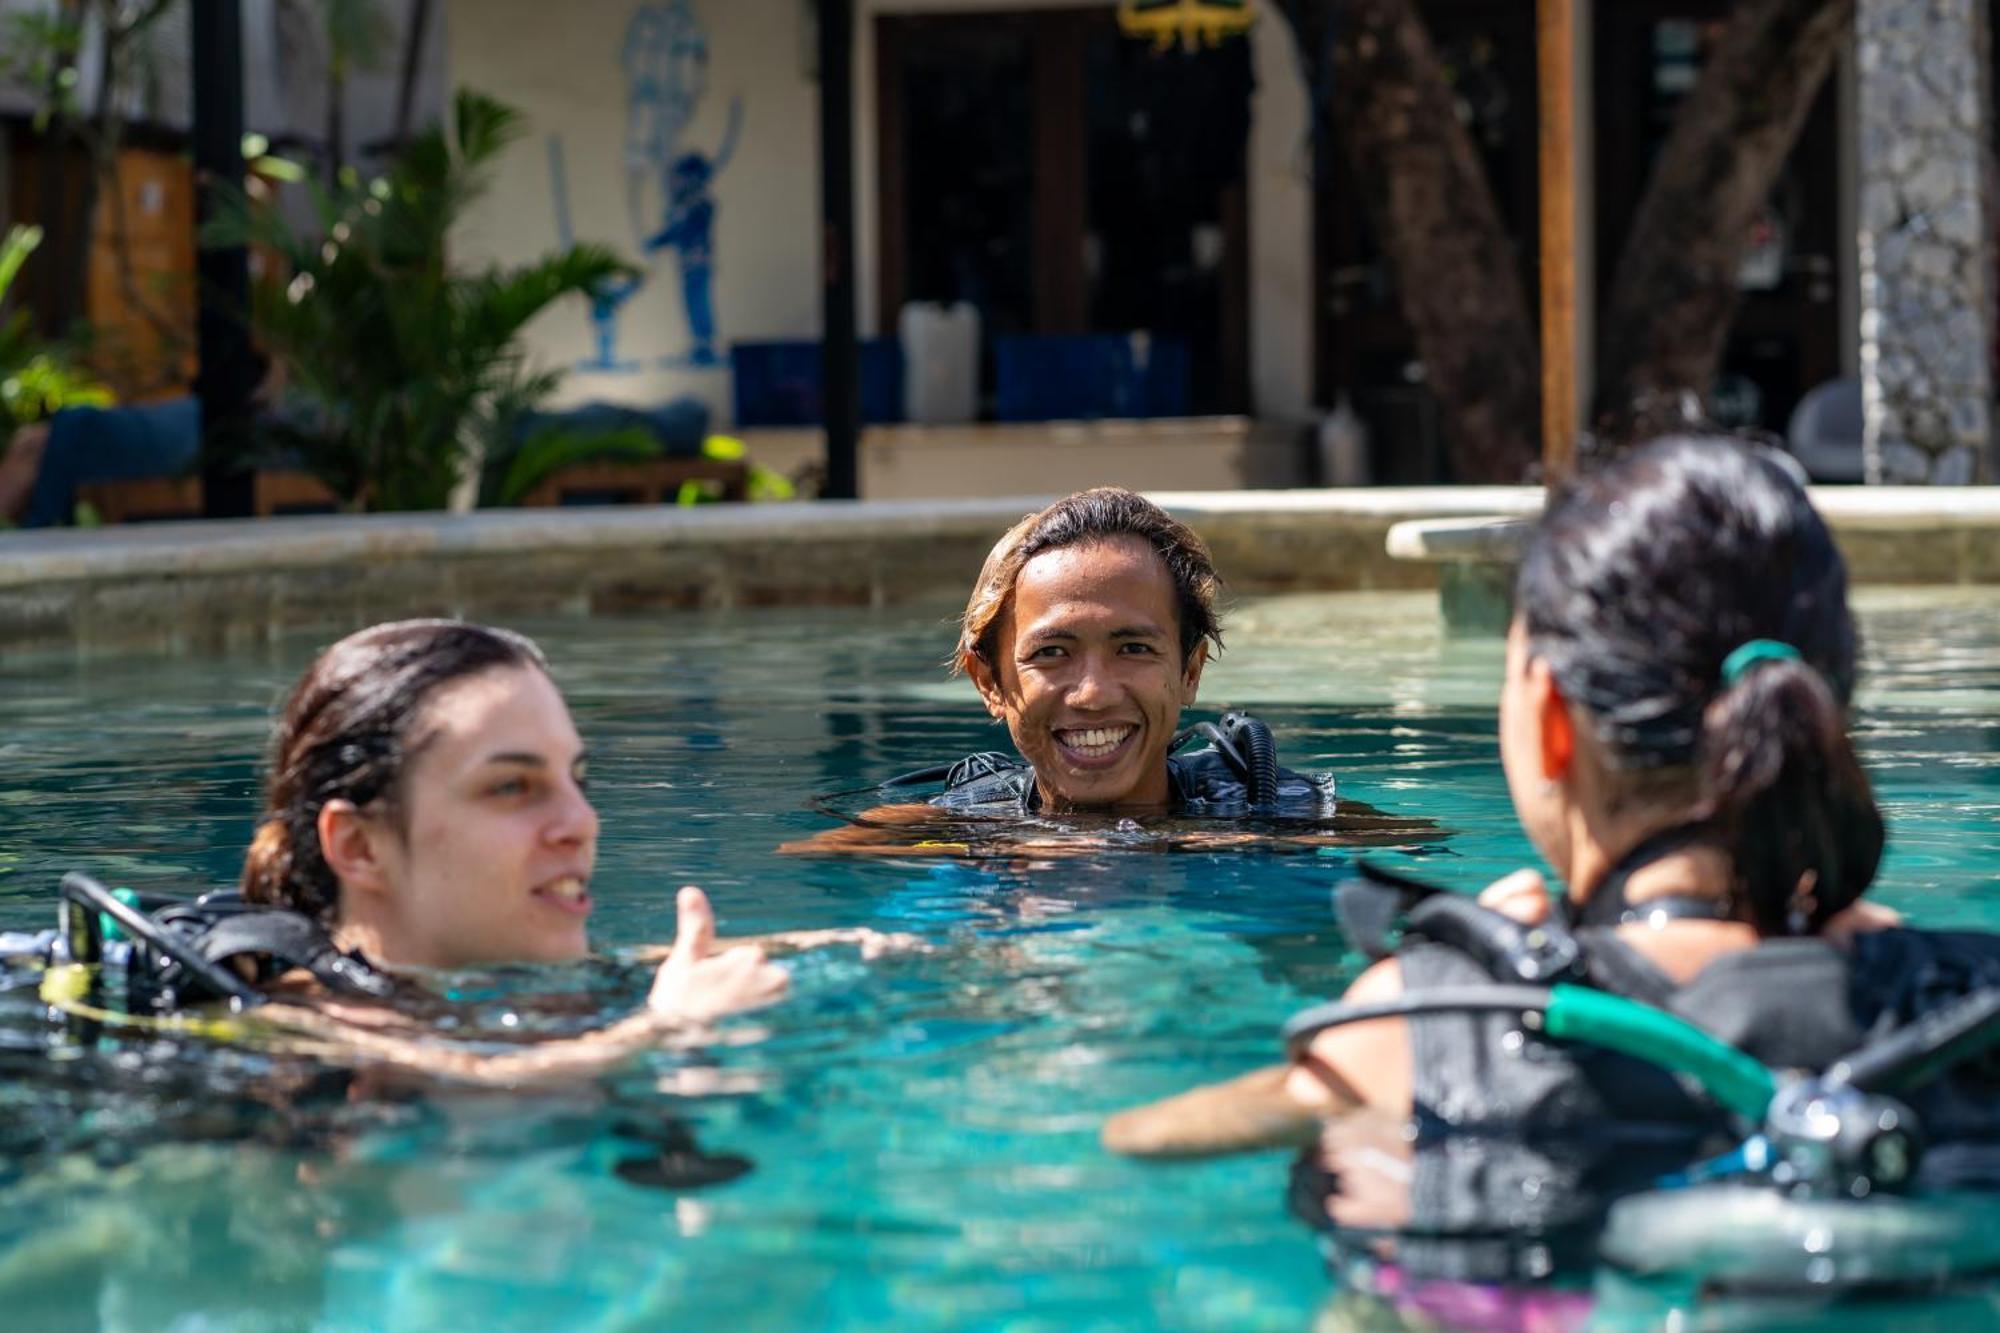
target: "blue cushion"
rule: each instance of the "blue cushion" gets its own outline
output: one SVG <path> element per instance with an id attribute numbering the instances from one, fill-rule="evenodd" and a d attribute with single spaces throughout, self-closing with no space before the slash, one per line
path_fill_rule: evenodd
<path id="1" fill-rule="evenodd" d="M 78 487 L 87 482 L 182 476 L 196 469 L 200 455 L 201 419 L 199 400 L 189 396 L 157 403 L 112 408 L 69 408 L 51 417 L 49 434 L 23 522 L 24 527 L 56 526 L 71 523 Z"/>

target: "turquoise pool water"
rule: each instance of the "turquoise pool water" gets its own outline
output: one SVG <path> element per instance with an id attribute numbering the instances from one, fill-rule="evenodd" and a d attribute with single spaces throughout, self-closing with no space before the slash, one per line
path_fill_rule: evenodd
<path id="1" fill-rule="evenodd" d="M 810 798 L 1001 742 L 964 686 L 936 667 L 952 636 L 940 610 L 783 612 L 523 625 L 547 647 L 589 741 L 603 825 L 596 935 L 610 947 L 666 937 L 673 885 L 704 883 L 733 931 L 861 923 L 925 934 L 933 953 L 866 963 L 839 949 L 799 960 L 792 1003 L 734 1026 L 728 1044 L 661 1056 L 617 1079 L 557 1097 L 429 1097 L 308 1077 L 258 1058 L 142 1041 L 92 1048 L 51 1029 L 30 991 L 0 992 L 0 1309 L 8 1326 L 201 1329 L 929 1327 L 1301 1329 L 1332 1294 L 1309 1233 L 1285 1214 L 1283 1156 L 1154 1169 L 1105 1157 L 1094 1134 L 1109 1110 L 1270 1061 L 1282 1017 L 1338 988 L 1353 969 L 1326 911 L 1342 856 L 1121 855 L 1013 867 L 797 861 L 771 848 L 824 825 Z M 230 880 L 249 830 L 268 709 L 318 644 L 296 639 L 251 652 L 173 661 L 26 661 L 0 666 L 0 930 L 47 925 L 56 875 L 73 866 L 140 888 Z M 1253 708 L 1275 725 L 1287 763 L 1335 770 L 1345 793 L 1446 827 L 1424 872 L 1471 887 L 1531 859 L 1507 809 L 1492 737 L 1499 644 L 1444 640 L 1427 597 L 1357 594 L 1257 600 L 1238 607 L 1204 702 Z M 1873 591 L 1861 599 L 1869 648 L 1858 730 L 1893 830 L 1881 897 L 1928 923 L 2000 925 L 2000 592 Z M 522 989 L 585 989 L 609 1006 L 637 1000 L 640 974 L 600 969 L 480 981 L 494 1007 Z M 675 1123 L 741 1178 L 697 1190 L 648 1183 Z"/>

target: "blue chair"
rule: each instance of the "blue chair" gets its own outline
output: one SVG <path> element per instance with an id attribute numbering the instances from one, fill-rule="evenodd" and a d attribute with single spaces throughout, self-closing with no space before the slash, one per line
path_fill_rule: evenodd
<path id="1" fill-rule="evenodd" d="M 812 426 L 822 423 L 821 346 L 817 340 L 741 341 L 730 346 L 736 428 Z M 857 375 L 860 419 L 867 424 L 901 421 L 903 368 L 900 343 L 893 338 L 862 339 L 858 351 Z"/>
<path id="2" fill-rule="evenodd" d="M 155 403 L 113 408 L 69 408 L 51 417 L 49 434 L 22 524 L 29 528 L 67 525 L 72 522 L 78 487 L 84 483 L 187 475 L 197 467 L 201 443 L 201 415 L 198 399 L 187 397 Z"/>
<path id="3" fill-rule="evenodd" d="M 1112 334 L 1003 336 L 995 339 L 995 416 L 1002 421 L 1019 422 L 1181 416 L 1187 412 L 1190 352 L 1186 340 L 1165 337 L 1141 338 Z"/>

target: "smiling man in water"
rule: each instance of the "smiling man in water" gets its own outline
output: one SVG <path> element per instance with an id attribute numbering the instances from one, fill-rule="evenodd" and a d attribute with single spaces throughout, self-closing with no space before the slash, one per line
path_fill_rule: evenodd
<path id="1" fill-rule="evenodd" d="M 1044 810 L 1168 811 L 1179 804 L 1168 760 L 1182 709 L 1194 702 L 1211 645 L 1221 647 L 1214 602 L 1219 582 L 1206 547 L 1189 528 L 1131 490 L 1100 488 L 1072 495 L 1014 526 L 988 556 L 965 612 L 954 666 L 973 680 L 991 716 L 1005 724 L 1027 770 L 985 757 L 984 771 L 958 773 L 935 804 L 960 809 L 1001 805 Z"/>
<path id="2" fill-rule="evenodd" d="M 992 718 L 1006 725 L 1016 753 L 984 752 L 885 784 L 884 791 L 941 779 L 944 788 L 926 804 L 878 805 L 849 824 L 781 849 L 804 853 L 948 854 L 1011 849 L 1052 855 L 1103 847 L 1104 838 L 1055 837 L 1045 815 L 1284 820 L 1294 825 L 1275 837 L 1270 829 L 1169 831 L 1137 845 L 1123 826 L 1116 841 L 1135 850 L 1256 843 L 1304 848 L 1336 842 L 1405 843 L 1427 824 L 1387 817 L 1357 802 L 1335 802 L 1333 779 L 1279 769 L 1268 728 L 1238 714 L 1199 728 L 1213 744 L 1175 754 L 1182 709 L 1194 703 L 1209 653 L 1222 645 L 1215 603 L 1220 581 L 1206 546 L 1192 530 L 1140 495 L 1120 488 L 1095 488 L 1066 497 L 1015 524 L 988 554 L 964 613 L 953 668 L 971 678 Z"/>

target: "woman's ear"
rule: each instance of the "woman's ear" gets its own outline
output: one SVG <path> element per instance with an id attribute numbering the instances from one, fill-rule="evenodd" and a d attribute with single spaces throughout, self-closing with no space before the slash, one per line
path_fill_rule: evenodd
<path id="1" fill-rule="evenodd" d="M 1546 662 L 1537 659 L 1529 664 L 1529 686 L 1532 703 L 1539 725 L 1541 777 L 1546 781 L 1558 782 L 1569 776 L 1576 754 L 1576 728 L 1571 710 Z"/>
<path id="2" fill-rule="evenodd" d="M 1186 707 L 1192 706 L 1196 701 L 1200 681 L 1207 657 L 1208 641 L 1204 639 L 1198 642 L 1188 655 L 1183 672 L 1181 706 Z"/>
<path id="3" fill-rule="evenodd" d="M 316 826 L 322 856 L 344 891 L 384 893 L 389 885 L 384 859 L 384 841 L 391 833 L 382 823 L 361 811 L 351 800 L 335 799 L 325 803 L 318 814 Z"/>

